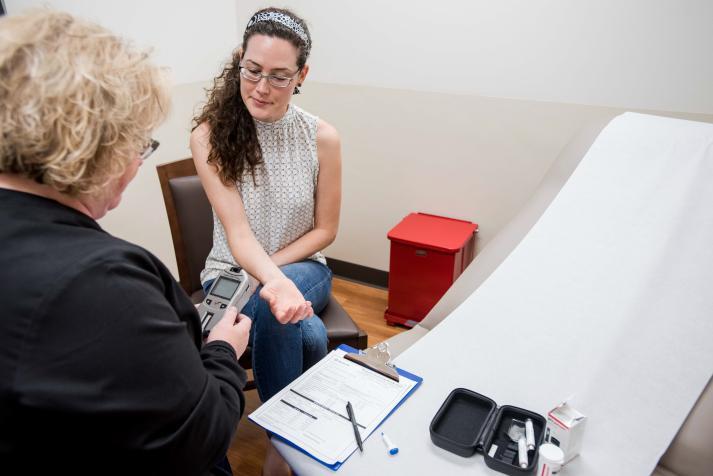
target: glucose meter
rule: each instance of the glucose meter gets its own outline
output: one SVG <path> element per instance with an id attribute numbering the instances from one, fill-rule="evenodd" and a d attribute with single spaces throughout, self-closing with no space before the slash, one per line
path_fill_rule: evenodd
<path id="1" fill-rule="evenodd" d="M 240 311 L 247 302 L 253 293 L 255 287 L 246 271 L 239 267 L 233 267 L 222 271 L 212 284 L 206 296 L 199 306 L 198 310 L 201 321 L 201 327 L 203 334 L 207 334 L 223 316 L 228 307 L 233 306 Z"/>

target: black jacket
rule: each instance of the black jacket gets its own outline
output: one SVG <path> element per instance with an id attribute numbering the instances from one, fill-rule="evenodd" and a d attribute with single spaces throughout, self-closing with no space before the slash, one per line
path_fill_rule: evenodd
<path id="1" fill-rule="evenodd" d="M 246 376 L 229 344 L 218 341 L 202 346 L 199 319 L 194 306 L 163 264 L 148 251 L 107 234 L 92 218 L 47 198 L 0 189 L 0 474 L 35 474 L 50 471 L 66 474 L 203 474 L 225 454 L 244 407 L 243 388 Z"/>

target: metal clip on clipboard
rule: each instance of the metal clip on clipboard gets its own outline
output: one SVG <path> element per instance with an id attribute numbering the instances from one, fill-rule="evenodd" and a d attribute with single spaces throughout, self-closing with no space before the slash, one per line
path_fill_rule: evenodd
<path id="1" fill-rule="evenodd" d="M 392 363 L 388 345 L 385 341 L 356 354 L 354 353 L 348 353 L 344 355 L 344 358 L 367 368 L 398 382 L 399 380 L 399 375 Z"/>

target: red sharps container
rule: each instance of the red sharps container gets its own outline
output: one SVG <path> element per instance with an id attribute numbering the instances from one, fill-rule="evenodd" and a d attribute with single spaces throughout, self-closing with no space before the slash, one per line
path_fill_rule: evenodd
<path id="1" fill-rule="evenodd" d="M 388 307 L 385 313 L 385 318 L 388 324 L 401 324 L 411 327 L 423 319 L 473 259 L 475 251 L 475 234 L 479 226 L 471 222 L 421 213 L 411 213 L 392 229 L 387 235 L 391 243 L 388 291 Z"/>

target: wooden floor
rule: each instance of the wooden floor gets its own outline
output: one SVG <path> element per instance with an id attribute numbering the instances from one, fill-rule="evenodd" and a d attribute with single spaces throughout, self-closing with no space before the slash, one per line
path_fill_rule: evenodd
<path id="1" fill-rule="evenodd" d="M 368 333 L 368 345 L 371 346 L 405 330 L 405 328 L 388 326 L 384 320 L 384 312 L 387 306 L 387 290 L 367 286 L 334 277 L 333 284 L 333 293 L 335 297 L 359 326 Z M 235 475 L 246 476 L 259 476 L 266 448 L 267 438 L 264 431 L 248 420 L 246 416 L 258 407 L 260 403 L 255 390 L 246 392 L 246 410 L 240 422 L 236 436 L 228 452 L 228 457 Z"/>

